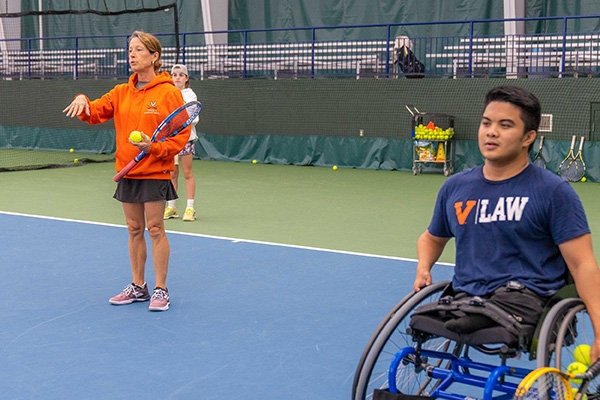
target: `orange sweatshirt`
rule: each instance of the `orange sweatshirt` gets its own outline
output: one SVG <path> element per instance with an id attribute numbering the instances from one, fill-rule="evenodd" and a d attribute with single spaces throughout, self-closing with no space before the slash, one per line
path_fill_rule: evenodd
<path id="1" fill-rule="evenodd" d="M 170 76 L 167 72 L 162 72 L 140 90 L 136 88 L 138 76 L 136 72 L 132 74 L 127 83 L 117 85 L 111 90 L 100 98 L 92 101 L 88 100 L 90 108 L 90 116 L 83 113 L 78 118 L 90 124 L 97 124 L 113 119 L 116 132 L 116 155 L 115 168 L 118 172 L 139 153 L 138 149 L 129 142 L 129 135 L 132 130 L 139 130 L 151 137 L 153 132 L 163 119 L 178 107 L 184 104 L 181 91 L 175 87 Z M 132 179 L 170 179 L 170 173 L 174 168 L 174 156 L 180 152 L 187 142 L 192 129 L 188 127 L 177 135 L 162 142 L 152 143 L 150 153 L 124 177 Z"/>

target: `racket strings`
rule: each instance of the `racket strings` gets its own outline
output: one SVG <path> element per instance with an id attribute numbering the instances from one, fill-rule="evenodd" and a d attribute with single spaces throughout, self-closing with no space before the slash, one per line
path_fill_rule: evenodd
<path id="1" fill-rule="evenodd" d="M 158 133 L 156 137 L 156 141 L 158 142 L 164 139 L 169 136 L 169 135 L 173 130 L 173 121 L 170 121 L 170 122 L 164 125 Z"/>
<path id="2" fill-rule="evenodd" d="M 173 116 L 173 118 L 161 128 L 157 135 L 157 141 L 161 141 L 169 136 L 174 132 L 180 130 L 183 126 L 187 126 L 189 120 L 189 124 L 196 118 L 197 118 L 201 110 L 201 106 L 199 102 L 194 102 L 180 111 L 180 112 Z"/>
<path id="3" fill-rule="evenodd" d="M 567 180 L 572 182 L 579 181 L 583 176 L 585 172 L 585 169 L 582 163 L 578 160 L 571 160 L 568 164 L 561 166 L 560 171 L 560 175 Z"/>
<path id="4" fill-rule="evenodd" d="M 172 119 L 164 125 L 158 133 L 156 137 L 156 141 L 160 141 L 166 138 L 179 129 L 187 122 L 190 117 L 190 113 L 189 110 L 194 110 L 194 107 L 191 106 L 181 110 L 178 114 L 174 115 Z"/>
<path id="5" fill-rule="evenodd" d="M 559 374 L 553 373 L 546 373 L 539 377 L 529 388 L 522 397 L 523 399 L 550 400 L 565 400 L 572 399 L 572 389 Z"/>

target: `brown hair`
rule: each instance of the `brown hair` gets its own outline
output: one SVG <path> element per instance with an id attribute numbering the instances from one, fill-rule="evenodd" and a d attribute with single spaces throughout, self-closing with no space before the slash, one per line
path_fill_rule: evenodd
<path id="1" fill-rule="evenodd" d="M 151 54 L 158 53 L 158 57 L 154 64 L 154 69 L 157 73 L 162 64 L 161 58 L 162 50 L 160 42 L 154 35 L 141 31 L 134 31 L 129 38 L 128 43 L 134 38 L 138 38 Z"/>

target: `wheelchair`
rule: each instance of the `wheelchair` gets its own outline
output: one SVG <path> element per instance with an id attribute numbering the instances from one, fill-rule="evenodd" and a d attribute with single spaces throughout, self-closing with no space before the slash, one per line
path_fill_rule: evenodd
<path id="1" fill-rule="evenodd" d="M 352 391 L 352 400 L 377 399 L 437 399 L 458 400 L 467 399 L 500 400 L 511 399 L 520 381 L 535 367 L 554 366 L 564 371 L 569 364 L 574 361 L 574 348 L 580 344 L 592 344 L 594 337 L 591 321 L 582 301 L 578 296 L 573 284 L 566 285 L 551 298 L 536 326 L 524 326 L 523 336 L 516 337 L 501 326 L 488 327 L 468 334 L 456 334 L 448 331 L 441 333 L 435 322 L 430 323 L 425 319 L 411 321 L 414 310 L 421 305 L 438 302 L 450 284 L 449 280 L 424 287 L 418 292 L 412 292 L 399 302 L 379 324 L 362 354 L 355 373 Z M 525 353 L 529 354 L 529 365 L 520 358 Z M 526 341 L 518 339 L 523 337 L 528 337 Z"/>

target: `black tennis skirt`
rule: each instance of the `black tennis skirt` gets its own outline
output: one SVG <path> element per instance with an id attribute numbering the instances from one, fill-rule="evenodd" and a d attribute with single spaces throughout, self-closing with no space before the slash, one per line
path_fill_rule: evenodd
<path id="1" fill-rule="evenodd" d="M 164 200 L 165 201 L 178 199 L 178 196 L 171 180 L 143 179 L 128 179 L 124 178 L 119 181 L 113 197 L 117 200 L 124 203 L 141 203 Z"/>

